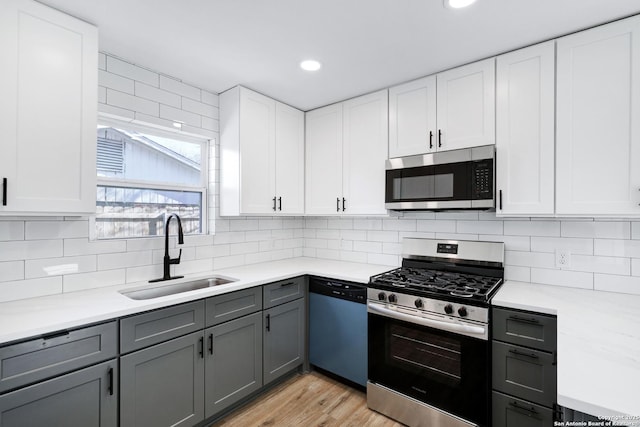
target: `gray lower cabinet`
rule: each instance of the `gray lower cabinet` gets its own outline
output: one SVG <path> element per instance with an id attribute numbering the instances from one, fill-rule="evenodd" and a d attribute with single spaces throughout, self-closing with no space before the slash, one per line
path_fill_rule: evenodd
<path id="1" fill-rule="evenodd" d="M 254 392 L 262 388 L 262 312 L 252 314 L 206 329 L 205 334 L 207 344 L 205 370 L 205 418 L 210 417 Z"/>
<path id="2" fill-rule="evenodd" d="M 120 362 L 121 373 L 120 392 L 120 427 L 136 426 L 138 427 L 189 426 L 196 424 L 204 419 L 204 375 L 205 371 L 204 346 L 204 338 L 201 330 L 121 357 Z"/>
<path id="3" fill-rule="evenodd" d="M 305 322 L 305 299 L 302 298 L 274 307 L 264 311 L 264 341 L 263 346 L 264 368 L 263 376 L 265 385 L 271 382 L 302 364 L 304 360 Z"/>
<path id="4" fill-rule="evenodd" d="M 553 413 L 552 409 L 494 391 L 492 395 L 492 399 L 493 427 L 548 427 L 553 425 Z"/>
<path id="5" fill-rule="evenodd" d="M 43 426 L 65 427 L 70 426 L 95 427 L 106 427 L 117 426 L 118 392 L 118 368 L 117 359 L 105 362 L 4 394 L 0 398 L 0 426 L 5 427 Z"/>

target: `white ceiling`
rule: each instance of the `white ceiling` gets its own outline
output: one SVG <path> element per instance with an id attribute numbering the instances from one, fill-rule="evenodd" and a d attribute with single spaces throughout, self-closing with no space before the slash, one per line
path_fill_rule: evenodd
<path id="1" fill-rule="evenodd" d="M 444 9 L 442 0 L 39 0 L 45 3 L 99 26 L 100 50 L 214 92 L 221 92 L 237 84 L 241 84 L 301 109 L 308 110 L 527 45 L 640 12 L 640 0 L 481 0 L 465 10 Z M 322 62 L 323 68 L 317 73 L 303 72 L 298 65 L 300 60 L 314 58 Z"/>

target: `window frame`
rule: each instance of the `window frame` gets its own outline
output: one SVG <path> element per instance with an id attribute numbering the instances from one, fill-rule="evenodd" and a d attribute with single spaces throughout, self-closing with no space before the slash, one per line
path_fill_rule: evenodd
<path id="1" fill-rule="evenodd" d="M 96 192 L 98 186 L 125 187 L 130 187 L 144 189 L 178 191 L 197 192 L 201 193 L 201 232 L 193 235 L 207 235 L 209 223 L 208 199 L 209 185 L 209 156 L 213 141 L 209 138 L 186 134 L 177 130 L 171 130 L 161 127 L 148 126 L 140 124 L 102 117 L 98 117 L 98 126 L 111 127 L 138 132 L 152 136 L 156 136 L 198 144 L 201 146 L 200 181 L 199 186 L 179 185 L 169 183 L 135 180 L 129 180 L 121 178 L 98 177 L 98 170 L 96 164 Z M 98 238 L 95 223 L 97 214 L 90 217 L 90 239 L 97 241 L 106 241 L 153 238 L 157 238 L 160 236 L 141 236 Z M 95 143 L 97 144 L 97 137 Z"/>

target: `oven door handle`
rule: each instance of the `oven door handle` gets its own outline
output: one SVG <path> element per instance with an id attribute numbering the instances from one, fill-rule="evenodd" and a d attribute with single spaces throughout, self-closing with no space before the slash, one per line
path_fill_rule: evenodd
<path id="1" fill-rule="evenodd" d="M 469 336 L 477 336 L 483 339 L 487 339 L 487 332 L 485 327 L 465 324 L 448 322 L 425 318 L 425 317 L 406 314 L 398 311 L 386 308 L 376 304 L 368 304 L 368 311 L 372 313 L 420 325 L 458 333 Z"/>

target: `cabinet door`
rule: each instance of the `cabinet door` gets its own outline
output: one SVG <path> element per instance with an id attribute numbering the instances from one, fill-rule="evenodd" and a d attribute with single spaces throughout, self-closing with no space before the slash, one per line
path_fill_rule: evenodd
<path id="1" fill-rule="evenodd" d="M 495 59 L 491 58 L 437 74 L 437 94 L 438 150 L 451 150 L 469 147 L 494 144 L 495 140 Z"/>
<path id="2" fill-rule="evenodd" d="M 240 209 L 242 214 L 263 214 L 274 213 L 273 206 L 273 199 L 276 195 L 275 178 L 275 101 L 267 97 L 242 87 L 240 87 L 240 148 L 241 163 L 240 167 L 241 203 Z"/>
<path id="3" fill-rule="evenodd" d="M 202 332 L 197 332 L 120 357 L 121 372 L 120 393 L 120 423 L 121 427 L 134 426 L 190 426 L 196 424 L 204 419 L 204 341 Z"/>
<path id="4" fill-rule="evenodd" d="M 634 17 L 561 38 L 557 42 L 557 166 L 556 208 L 557 214 L 598 215 L 640 215 L 640 167 L 640 72 L 640 17 Z"/>
<path id="5" fill-rule="evenodd" d="M 118 365 L 116 359 L 109 361 L 5 394 L 0 397 L 0 425 L 4 427 L 47 426 L 69 426 L 104 427 L 117 426 L 118 397 L 117 392 Z"/>
<path id="6" fill-rule="evenodd" d="M 343 201 L 342 212 L 351 215 L 386 214 L 385 203 L 385 162 L 388 156 L 388 92 L 384 90 L 344 102 L 343 107 L 343 183 Z"/>
<path id="7" fill-rule="evenodd" d="M 492 394 L 492 427 L 545 427 L 552 426 L 554 421 L 553 410 L 530 402 L 499 393 L 494 391 Z"/>
<path id="8" fill-rule="evenodd" d="M 281 103 L 276 103 L 275 163 L 275 167 L 277 206 L 277 213 L 288 214 L 304 214 L 304 112 Z"/>
<path id="9" fill-rule="evenodd" d="M 262 384 L 262 313 L 258 312 L 205 330 L 205 336 L 207 340 L 207 355 L 205 369 L 205 417 L 210 417 L 227 407 L 261 388 Z"/>
<path id="10" fill-rule="evenodd" d="M 436 76 L 430 76 L 401 85 L 389 88 L 389 158 L 421 154 L 436 151 Z"/>
<path id="11" fill-rule="evenodd" d="M 502 55 L 497 58 L 496 138 L 496 159 L 498 202 L 496 212 L 496 216 L 523 215 L 554 215 L 554 171 L 555 147 L 554 143 L 555 97 L 555 42 L 551 41 Z"/>
<path id="12" fill-rule="evenodd" d="M 4 56 L 0 74 L 0 178 L 7 178 L 6 206 L 0 205 L 0 214 L 13 212 L 94 213 L 96 196 L 96 148 L 98 48 L 96 27 L 30 0 L 8 0 L 0 3 L 0 50 Z"/>
<path id="13" fill-rule="evenodd" d="M 304 338 L 305 334 L 304 321 L 304 314 L 305 300 L 302 298 L 264 311 L 264 342 L 263 353 L 264 361 L 263 376 L 265 385 L 301 365 L 304 360 Z"/>
<path id="14" fill-rule="evenodd" d="M 343 109 L 342 104 L 335 104 L 308 112 L 305 114 L 306 128 L 305 175 L 306 179 L 305 198 L 305 213 L 310 214 L 319 214 L 326 215 L 339 213 L 341 209 L 342 187 L 342 141 Z"/>

